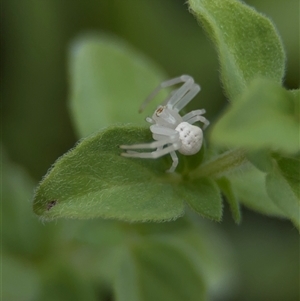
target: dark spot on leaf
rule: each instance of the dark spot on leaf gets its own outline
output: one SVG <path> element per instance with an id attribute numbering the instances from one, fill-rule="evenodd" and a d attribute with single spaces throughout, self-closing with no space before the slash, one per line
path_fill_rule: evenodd
<path id="1" fill-rule="evenodd" d="M 48 211 L 57 204 L 57 200 L 51 200 L 53 201 L 49 201 L 47 204 L 47 211 Z"/>

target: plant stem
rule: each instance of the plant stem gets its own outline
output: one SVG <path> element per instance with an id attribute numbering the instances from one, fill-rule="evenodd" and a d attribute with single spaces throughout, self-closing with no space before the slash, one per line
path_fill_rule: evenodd
<path id="1" fill-rule="evenodd" d="M 249 162 L 246 156 L 246 151 L 243 149 L 235 149 L 226 152 L 202 165 L 197 169 L 191 172 L 189 175 L 191 178 L 208 177 L 219 178 L 236 170 L 241 168 Z"/>

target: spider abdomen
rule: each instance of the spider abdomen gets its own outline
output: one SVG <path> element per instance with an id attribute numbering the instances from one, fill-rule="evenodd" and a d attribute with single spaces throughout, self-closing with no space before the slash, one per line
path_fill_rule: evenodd
<path id="1" fill-rule="evenodd" d="M 181 147 L 178 150 L 181 154 L 186 155 L 193 155 L 197 153 L 201 148 L 203 140 L 203 134 L 202 129 L 198 127 L 190 124 L 187 122 L 181 122 L 175 129 L 179 134 L 180 139 L 182 143 Z"/>

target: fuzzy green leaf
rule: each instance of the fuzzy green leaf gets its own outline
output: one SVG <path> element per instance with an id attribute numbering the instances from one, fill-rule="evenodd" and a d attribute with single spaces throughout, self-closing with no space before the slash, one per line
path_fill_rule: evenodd
<path id="1" fill-rule="evenodd" d="M 241 95 L 239 101 L 231 105 L 215 126 L 212 133 L 212 139 L 217 143 L 229 147 L 244 147 L 250 150 L 256 150 L 264 148 L 272 148 L 280 150 L 284 152 L 293 153 L 297 152 L 300 148 L 299 141 L 299 119 L 296 118 L 295 113 L 296 108 L 294 96 L 277 84 L 268 80 L 262 79 L 257 79 L 252 83 L 247 91 Z"/>
<path id="2" fill-rule="evenodd" d="M 46 219 L 62 217 L 77 218 L 92 218 L 96 217 L 113 218 L 131 221 L 161 221 L 174 219 L 183 214 L 184 206 L 182 199 L 177 194 L 172 181 L 176 176 L 165 172 L 171 162 L 165 157 L 156 160 L 148 159 L 131 159 L 120 156 L 121 150 L 118 145 L 152 141 L 150 130 L 127 126 L 108 128 L 83 140 L 73 149 L 57 160 L 53 167 L 40 184 L 36 191 L 33 205 L 35 213 Z"/>
<path id="3" fill-rule="evenodd" d="M 241 219 L 241 213 L 239 203 L 235 192 L 232 186 L 230 181 L 227 178 L 223 177 L 219 179 L 218 178 L 217 183 L 225 197 L 230 207 L 233 218 L 234 219 L 236 223 L 240 223 Z"/>
<path id="4" fill-rule="evenodd" d="M 134 244 L 129 250 L 125 250 L 118 274 L 117 273 L 115 289 L 117 301 L 164 301 L 168 300 L 177 301 L 187 300 L 192 301 L 197 301 L 206 300 L 205 295 L 205 291 L 203 278 L 194 264 L 188 253 L 167 242 L 152 240 L 148 239 L 138 244 Z"/>
<path id="5" fill-rule="evenodd" d="M 202 177 L 196 180 L 190 180 L 181 184 L 182 188 L 180 192 L 185 201 L 189 204 L 191 208 L 201 215 L 217 221 L 220 221 L 222 217 L 222 201 L 220 191 L 217 185 L 211 179 Z"/>
<path id="6" fill-rule="evenodd" d="M 70 63 L 71 94 L 70 107 L 75 127 L 80 137 L 84 137 L 96 131 L 100 128 L 118 122 L 139 124 L 143 126 L 146 113 L 143 115 L 138 114 L 138 109 L 141 103 L 156 86 L 166 77 L 163 73 L 154 63 L 120 39 L 103 35 L 97 36 L 84 37 L 75 42 L 71 48 Z"/>
<path id="7" fill-rule="evenodd" d="M 268 194 L 274 202 L 294 223 L 300 229 L 300 163 L 299 156 L 296 158 L 291 158 L 283 157 L 277 158 L 278 165 L 274 167 L 274 170 L 267 175 L 266 180 L 266 186 Z"/>
<path id="8" fill-rule="evenodd" d="M 202 24 L 210 37 L 214 42 L 218 52 L 221 69 L 221 78 L 227 95 L 231 101 L 239 94 L 243 92 L 244 88 L 256 77 L 261 76 L 274 80 L 280 84 L 284 75 L 285 67 L 285 56 L 281 40 L 272 22 L 267 18 L 250 7 L 239 1 L 235 0 L 189 0 L 190 8 L 197 18 Z"/>

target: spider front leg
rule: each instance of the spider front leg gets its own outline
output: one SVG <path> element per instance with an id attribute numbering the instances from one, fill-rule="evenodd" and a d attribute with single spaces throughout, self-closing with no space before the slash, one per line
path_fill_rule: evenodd
<path id="1" fill-rule="evenodd" d="M 179 135 L 179 134 L 176 130 L 155 124 L 155 125 L 150 126 L 150 129 L 153 134 L 153 136 L 156 141 L 154 141 L 150 143 L 145 143 L 130 145 L 121 145 L 120 148 L 125 149 L 151 149 L 163 147 L 164 145 L 171 144 L 175 143 L 175 144 L 180 142 Z"/>
<path id="2" fill-rule="evenodd" d="M 198 93 L 201 89 L 199 85 L 194 83 L 195 82 L 189 82 L 189 85 L 185 85 L 185 84 L 175 92 L 169 100 L 167 104 L 167 106 L 172 108 L 173 109 L 178 112 L 186 106 Z"/>
<path id="3" fill-rule="evenodd" d="M 182 117 L 184 119 L 182 120 L 191 124 L 196 123 L 194 122 L 200 121 L 204 124 L 203 129 L 204 129 L 211 123 L 201 114 L 205 114 L 206 113 L 205 109 L 200 109 L 202 110 L 195 110 L 188 113 Z"/>
<path id="4" fill-rule="evenodd" d="M 181 75 L 181 76 L 170 79 L 161 83 L 145 100 L 140 107 L 139 111 L 140 113 L 144 110 L 146 106 L 160 91 L 162 89 L 182 83 L 184 84 L 178 89 L 170 93 L 170 94 L 165 100 L 162 105 L 166 105 L 167 104 L 171 107 L 178 111 L 180 111 L 191 99 L 195 97 L 195 96 L 200 90 L 200 86 L 194 83 L 194 79 L 188 75 Z M 183 101 L 182 105 L 176 103 L 184 97 L 184 103 Z M 189 94 L 189 96 L 185 97 L 186 94 Z M 177 106 L 182 108 L 177 109 Z"/>

